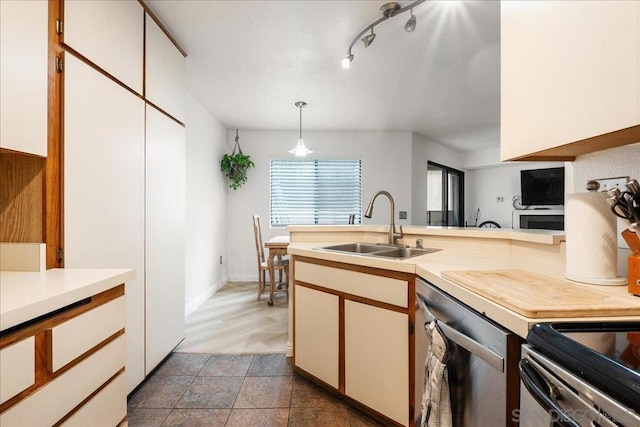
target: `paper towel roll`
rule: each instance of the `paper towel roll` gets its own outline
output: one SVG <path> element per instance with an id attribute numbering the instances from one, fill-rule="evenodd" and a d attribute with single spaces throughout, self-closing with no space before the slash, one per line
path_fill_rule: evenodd
<path id="1" fill-rule="evenodd" d="M 606 200 L 608 196 L 605 192 L 568 193 L 565 211 L 566 255 L 566 270 L 565 277 L 570 280 L 588 284 L 621 286 L 626 284 L 625 278 L 617 276 L 617 237 L 616 216 L 611 212 L 610 207 Z"/>

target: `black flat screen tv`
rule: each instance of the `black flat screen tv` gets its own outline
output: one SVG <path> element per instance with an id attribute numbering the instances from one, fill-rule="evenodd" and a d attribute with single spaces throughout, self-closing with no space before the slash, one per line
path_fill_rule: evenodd
<path id="1" fill-rule="evenodd" d="M 529 206 L 540 205 L 538 206 L 557 205 L 564 205 L 564 167 L 558 167 L 552 168 L 529 170 L 523 170 L 520 172 L 521 176 L 521 201 L 522 205 Z"/>

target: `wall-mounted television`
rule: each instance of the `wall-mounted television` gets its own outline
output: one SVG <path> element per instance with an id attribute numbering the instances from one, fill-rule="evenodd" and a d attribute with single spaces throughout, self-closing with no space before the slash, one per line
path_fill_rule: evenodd
<path id="1" fill-rule="evenodd" d="M 541 205 L 539 206 L 554 205 L 564 205 L 564 195 L 565 191 L 564 184 L 564 167 L 551 168 L 530 170 L 521 170 L 521 201 L 522 205 L 528 206 Z"/>

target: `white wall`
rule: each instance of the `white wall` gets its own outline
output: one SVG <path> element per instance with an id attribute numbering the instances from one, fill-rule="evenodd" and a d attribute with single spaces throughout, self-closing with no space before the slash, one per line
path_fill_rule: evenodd
<path id="1" fill-rule="evenodd" d="M 640 142 L 635 144 L 630 145 L 578 156 L 573 163 L 568 163 L 566 172 L 573 181 L 572 191 L 567 190 L 567 192 L 584 192 L 587 181 L 595 179 L 619 177 L 625 176 L 640 181 Z M 625 250 L 618 253 L 619 270 L 619 274 L 626 276 L 626 257 L 630 252 L 627 245 L 619 234 L 626 228 L 622 220 L 618 219 L 618 247 Z"/>
<path id="2" fill-rule="evenodd" d="M 257 280 L 257 267 L 251 216 L 256 214 L 261 217 L 263 241 L 275 236 L 286 234 L 286 229 L 269 227 L 269 181 L 270 159 L 294 158 L 287 151 L 294 146 L 298 138 L 298 131 L 257 131 L 239 129 L 240 145 L 244 153 L 250 155 L 256 166 L 248 171 L 248 181 L 236 191 L 226 187 L 228 256 L 228 279 L 242 281 Z M 305 144 L 315 152 L 309 158 L 326 159 L 362 159 L 363 192 L 362 196 L 363 214 L 372 195 L 379 190 L 387 190 L 393 195 L 395 203 L 397 224 L 411 224 L 411 152 L 412 138 L 410 132 L 353 132 L 345 131 L 323 132 L 304 131 Z M 372 219 L 364 219 L 365 224 L 389 224 L 389 203 L 379 198 L 376 202 Z M 231 152 L 234 144 L 235 130 L 228 130 L 226 152 Z M 408 211 L 408 220 L 397 220 L 399 210 Z"/>
<path id="3" fill-rule="evenodd" d="M 465 191 L 465 216 L 468 226 L 475 226 L 475 219 L 477 208 L 481 209 L 478 224 L 488 220 L 497 222 L 503 228 L 513 228 L 512 220 L 513 206 L 513 197 L 520 194 L 520 171 L 528 169 L 538 169 L 564 166 L 563 162 L 508 162 L 495 166 L 469 170 L 465 177 L 466 186 Z M 497 197 L 503 197 L 503 202 L 497 202 Z"/>
<path id="4" fill-rule="evenodd" d="M 418 134 L 412 133 L 412 210 L 411 214 L 412 220 L 412 225 L 427 225 L 427 163 L 430 161 L 456 169 L 463 170 L 463 163 L 464 155 L 460 152 L 444 146 L 428 139 Z"/>
<path id="5" fill-rule="evenodd" d="M 226 218 L 224 180 L 219 168 L 219 161 L 225 151 L 226 130 L 200 103 L 187 93 L 186 158 L 186 188 L 185 295 L 186 315 L 192 311 L 226 282 L 226 264 L 219 265 L 219 256 L 226 258 Z"/>

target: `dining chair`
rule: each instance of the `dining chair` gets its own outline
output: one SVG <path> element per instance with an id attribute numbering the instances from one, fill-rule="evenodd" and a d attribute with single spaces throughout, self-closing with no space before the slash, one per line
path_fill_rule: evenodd
<path id="1" fill-rule="evenodd" d="M 253 221 L 254 237 L 256 249 L 258 266 L 258 296 L 257 300 L 260 301 L 262 295 L 266 289 L 267 275 L 269 271 L 269 267 L 264 252 L 264 246 L 261 233 L 260 218 L 258 215 L 252 215 Z M 285 288 L 288 292 L 288 274 L 289 260 L 278 256 L 278 258 L 273 260 L 274 276 L 277 271 L 281 282 L 284 277 Z M 270 282 L 270 286 L 274 286 L 276 285 Z"/>

